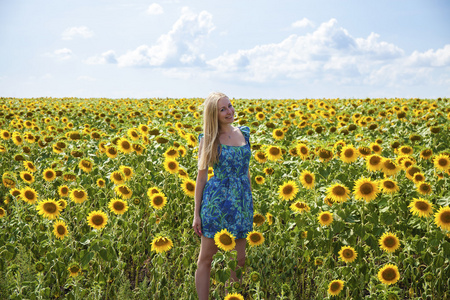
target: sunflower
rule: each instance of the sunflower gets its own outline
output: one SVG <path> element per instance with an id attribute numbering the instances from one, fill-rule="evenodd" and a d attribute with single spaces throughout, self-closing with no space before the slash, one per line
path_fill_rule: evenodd
<path id="1" fill-rule="evenodd" d="M 421 172 L 421 170 L 417 167 L 413 165 L 409 166 L 405 171 L 405 174 L 408 179 L 413 180 L 414 175 L 419 172 Z"/>
<path id="2" fill-rule="evenodd" d="M 178 153 L 182 156 L 180 157 L 185 157 L 185 156 L 187 153 L 187 151 L 185 147 L 181 145 L 177 148 Z"/>
<path id="3" fill-rule="evenodd" d="M 116 185 L 123 184 L 125 181 L 125 175 L 120 171 L 113 171 L 110 176 L 110 180 Z"/>
<path id="4" fill-rule="evenodd" d="M 341 249 L 338 254 L 339 254 L 341 260 L 347 263 L 351 263 L 352 262 L 356 259 L 357 255 L 357 253 L 353 247 L 349 246 L 342 246 Z"/>
<path id="5" fill-rule="evenodd" d="M 80 160 L 78 167 L 82 170 L 87 173 L 90 173 L 92 171 L 94 163 L 89 159 L 85 159 L 87 158 Z"/>
<path id="6" fill-rule="evenodd" d="M 295 212 L 302 213 L 302 212 L 306 212 L 310 211 L 310 207 L 304 202 L 300 201 L 298 201 L 292 204 L 291 204 L 290 208 Z"/>
<path id="7" fill-rule="evenodd" d="M 383 158 L 377 154 L 373 154 L 366 157 L 366 166 L 369 171 L 377 171 L 381 170 L 383 166 L 382 165 Z"/>
<path id="8" fill-rule="evenodd" d="M 362 199 L 366 201 L 367 202 L 374 200 L 379 192 L 378 184 L 377 183 L 372 181 L 368 178 L 362 178 L 358 179 L 355 183 L 354 191 L 355 197 L 355 199 Z"/>
<path id="9" fill-rule="evenodd" d="M 67 185 L 63 185 L 59 187 L 58 188 L 58 193 L 60 196 L 61 197 L 67 197 L 69 194 L 69 187 Z"/>
<path id="10" fill-rule="evenodd" d="M 184 179 L 181 184 L 181 186 L 185 195 L 192 197 L 196 196 L 195 195 L 196 182 L 190 179 Z"/>
<path id="11" fill-rule="evenodd" d="M 26 202 L 30 204 L 34 204 L 37 200 L 38 196 L 36 191 L 32 188 L 28 187 L 25 187 L 19 191 L 21 192 L 20 197 L 20 198 Z"/>
<path id="12" fill-rule="evenodd" d="M 237 293 L 230 293 L 225 296 L 224 300 L 244 300 L 244 298 L 241 294 Z"/>
<path id="13" fill-rule="evenodd" d="M 268 212 L 267 211 L 266 216 L 268 225 L 272 225 L 274 221 L 274 218 L 272 214 Z"/>
<path id="14" fill-rule="evenodd" d="M 423 173 L 422 172 L 418 172 L 413 175 L 412 181 L 417 185 L 425 181 L 425 177 Z"/>
<path id="15" fill-rule="evenodd" d="M 397 266 L 396 266 L 392 264 L 388 264 L 386 265 L 380 269 L 377 275 L 380 281 L 385 284 L 389 285 L 394 284 L 400 279 L 400 275 Z"/>
<path id="16" fill-rule="evenodd" d="M 54 223 L 53 228 L 53 232 L 57 239 L 64 239 L 64 237 L 68 235 L 67 225 L 66 225 L 64 221 L 60 220 L 58 220 Z"/>
<path id="17" fill-rule="evenodd" d="M 327 149 L 321 148 L 318 152 L 319 159 L 320 161 L 325 163 L 329 161 L 333 158 L 333 152 Z"/>
<path id="18" fill-rule="evenodd" d="M 413 148 L 410 146 L 401 146 L 401 147 L 397 149 L 398 153 L 400 153 L 400 155 L 412 155 L 413 153 Z"/>
<path id="19" fill-rule="evenodd" d="M 280 140 L 284 139 L 285 135 L 282 129 L 274 129 L 272 135 L 272 137 L 276 140 Z"/>
<path id="20" fill-rule="evenodd" d="M 441 227 L 442 230 L 445 230 L 450 231 L 450 207 L 441 207 L 435 214 L 435 224 L 440 227 Z"/>
<path id="21" fill-rule="evenodd" d="M 179 165 L 177 161 L 173 160 L 167 160 L 167 158 L 164 162 L 164 169 L 171 174 L 176 174 L 178 171 Z"/>
<path id="22" fill-rule="evenodd" d="M 97 179 L 96 183 L 99 188 L 101 188 L 105 187 L 106 184 L 104 179 L 100 178 L 98 179 Z"/>
<path id="23" fill-rule="evenodd" d="M 265 180 L 266 179 L 262 176 L 260 175 L 256 175 L 258 176 L 254 176 L 256 177 L 254 178 L 256 183 L 259 185 L 264 184 Z"/>
<path id="24" fill-rule="evenodd" d="M 167 160 L 174 160 L 179 157 L 180 154 L 179 153 L 177 149 L 173 147 L 170 147 L 165 151 L 164 156 L 166 159 Z"/>
<path id="25" fill-rule="evenodd" d="M 23 144 L 23 138 L 19 135 L 21 134 L 13 134 L 12 137 L 13 143 L 18 146 L 19 146 Z"/>
<path id="26" fill-rule="evenodd" d="M 436 168 L 441 171 L 448 171 L 446 170 L 450 169 L 450 157 L 446 154 L 445 154 L 442 153 L 434 157 L 433 162 Z"/>
<path id="27" fill-rule="evenodd" d="M 126 199 L 130 199 L 133 193 L 132 190 L 126 185 L 123 184 L 116 186 L 114 189 L 116 193 L 117 194 L 123 198 Z"/>
<path id="28" fill-rule="evenodd" d="M 396 234 L 389 232 L 385 232 L 381 237 L 379 240 L 379 244 L 382 250 L 383 250 L 390 253 L 395 252 L 400 246 L 400 242 Z"/>
<path id="29" fill-rule="evenodd" d="M 118 150 L 125 154 L 129 154 L 129 153 L 133 152 L 132 144 L 126 138 L 122 137 L 117 142 L 117 144 Z"/>
<path id="30" fill-rule="evenodd" d="M 162 193 L 162 190 L 157 187 L 150 187 L 152 188 L 148 188 L 147 193 L 147 195 L 150 199 L 152 196 L 153 195 L 158 193 Z"/>
<path id="31" fill-rule="evenodd" d="M 82 189 L 74 189 L 70 191 L 70 199 L 76 203 L 82 203 L 88 199 L 88 196 L 86 191 Z"/>
<path id="32" fill-rule="evenodd" d="M 156 251 L 154 252 L 160 253 L 168 251 L 173 247 L 173 243 L 169 238 L 161 236 L 157 236 L 152 240 L 151 247 L 151 251 Z"/>
<path id="33" fill-rule="evenodd" d="M 48 200 L 43 200 L 39 201 L 36 208 L 39 214 L 48 219 L 52 220 L 59 216 L 61 209 L 61 208 L 58 203 L 53 199 L 46 199 Z"/>
<path id="34" fill-rule="evenodd" d="M 337 202 L 341 203 L 346 201 L 349 197 L 350 192 L 348 188 L 345 186 L 341 184 L 337 183 L 335 183 L 327 189 L 327 197 L 331 199 L 335 202 Z"/>
<path id="35" fill-rule="evenodd" d="M 130 139 L 134 141 L 138 140 L 140 136 L 139 137 L 139 133 L 137 129 L 133 128 L 129 128 L 127 131 L 127 135 Z"/>
<path id="36" fill-rule="evenodd" d="M 298 192 L 298 188 L 297 184 L 293 181 L 287 181 L 289 182 L 284 182 L 280 187 L 279 185 L 278 191 L 279 197 L 284 200 L 290 200 L 294 198 Z"/>
<path id="37" fill-rule="evenodd" d="M 264 241 L 264 239 L 263 235 L 259 232 L 255 231 L 252 231 L 248 233 L 247 238 L 246 238 L 250 245 L 251 246 L 257 246 L 261 245 Z"/>
<path id="38" fill-rule="evenodd" d="M 266 175 L 272 175 L 274 173 L 274 169 L 272 168 L 264 168 L 263 170 Z"/>
<path id="39" fill-rule="evenodd" d="M 335 280 L 331 281 L 328 287 L 328 293 L 332 296 L 336 296 L 343 290 L 344 286 L 344 281 L 340 280 Z"/>
<path id="40" fill-rule="evenodd" d="M 430 149 L 425 149 L 420 152 L 420 158 L 425 159 L 423 160 L 427 160 L 431 158 L 433 154 L 433 151 Z"/>
<path id="41" fill-rule="evenodd" d="M 385 178 L 379 182 L 379 186 L 382 192 L 386 194 L 392 194 L 398 191 L 399 189 L 399 188 L 396 181 L 393 180 L 388 178 Z"/>
<path id="42" fill-rule="evenodd" d="M 422 198 L 414 198 L 412 202 L 407 206 L 410 207 L 410 211 L 415 215 L 417 215 L 420 217 L 428 217 L 432 214 L 433 204 Z"/>
<path id="43" fill-rule="evenodd" d="M 375 154 L 380 154 L 382 152 L 382 148 L 379 144 L 375 143 L 371 143 L 369 146 L 373 152 L 377 153 Z"/>
<path id="44" fill-rule="evenodd" d="M 0 218 L 2 218 L 6 216 L 6 212 L 4 208 L 0 207 Z"/>
<path id="45" fill-rule="evenodd" d="M 266 155 L 268 159 L 272 161 L 276 161 L 280 159 L 281 159 L 282 155 L 282 151 L 280 147 L 271 145 L 273 146 L 269 146 L 266 150 Z"/>
<path id="46" fill-rule="evenodd" d="M 116 214 L 118 214 L 122 215 L 128 210 L 128 206 L 126 202 L 120 199 L 114 198 L 112 199 L 111 199 L 108 205 L 109 209 Z"/>
<path id="47" fill-rule="evenodd" d="M 235 242 L 235 238 L 227 229 L 223 229 L 215 234 L 214 239 L 216 246 L 225 251 L 229 251 L 234 249 L 236 244 Z"/>
<path id="48" fill-rule="evenodd" d="M 300 143 L 296 145 L 297 153 L 299 155 L 302 160 L 306 160 L 309 157 L 310 151 L 306 144 Z"/>
<path id="49" fill-rule="evenodd" d="M 359 148 L 358 146 L 358 150 L 357 148 L 359 154 L 363 157 L 367 157 L 367 156 L 371 155 L 372 151 L 369 147 L 361 146 Z"/>
<path id="50" fill-rule="evenodd" d="M 267 160 L 266 154 L 265 153 L 261 151 L 257 151 L 254 155 L 254 158 L 260 163 L 265 163 Z"/>
<path id="51" fill-rule="evenodd" d="M 330 212 L 326 211 L 319 213 L 318 219 L 320 224 L 324 226 L 326 226 L 330 225 L 333 221 L 333 216 Z"/>
<path id="52" fill-rule="evenodd" d="M 302 171 L 299 178 L 301 183 L 304 188 L 309 189 L 313 189 L 314 187 L 315 181 L 315 177 L 314 173 L 312 173 L 306 170 L 305 170 L 303 171 Z"/>
<path id="53" fill-rule="evenodd" d="M 182 179 L 189 179 L 189 175 L 186 169 L 182 168 L 179 168 L 178 171 L 178 177 Z M 209 173 L 208 174 L 209 176 Z"/>
<path id="54" fill-rule="evenodd" d="M 20 174 L 20 176 L 24 182 L 30 184 L 34 182 L 35 180 L 35 179 L 31 172 L 25 171 L 21 171 Z"/>
<path id="55" fill-rule="evenodd" d="M 265 217 L 262 215 L 258 213 L 255 213 L 253 217 L 253 223 L 257 225 L 257 226 L 261 226 L 265 221 Z"/>
<path id="56" fill-rule="evenodd" d="M 382 167 L 381 169 L 383 173 L 387 176 L 393 176 L 397 174 L 400 170 L 400 167 L 396 164 L 394 160 L 387 158 L 383 158 L 382 162 L 381 163 Z"/>
<path id="57" fill-rule="evenodd" d="M 26 171 L 32 172 L 36 172 L 37 170 L 33 162 L 25 160 L 24 162 L 23 160 L 23 166 L 28 170 Z"/>
<path id="58" fill-rule="evenodd" d="M 67 206 L 67 201 L 63 199 L 59 199 L 61 200 L 57 200 L 58 205 L 60 206 L 61 210 L 65 209 Z"/>
<path id="59" fill-rule="evenodd" d="M 432 193 L 432 190 L 431 185 L 425 182 L 421 182 L 423 183 L 419 183 L 417 187 L 417 191 L 422 195 L 428 195 Z"/>
<path id="60" fill-rule="evenodd" d="M 49 168 L 48 168 L 43 171 L 43 176 L 44 180 L 49 182 L 55 180 L 56 178 L 56 173 L 53 169 Z"/>
<path id="61" fill-rule="evenodd" d="M 358 156 L 358 153 L 356 148 L 352 145 L 345 145 L 341 150 L 340 156 L 341 160 L 345 162 L 346 163 L 351 163 L 357 160 Z"/>
<path id="62" fill-rule="evenodd" d="M 108 219 L 107 215 L 103 212 L 99 210 L 97 211 L 93 211 L 90 213 L 89 214 L 87 218 L 88 224 L 95 229 L 99 229 L 99 230 L 105 227 L 107 223 Z"/>
<path id="63" fill-rule="evenodd" d="M 68 270 L 70 274 L 70 277 L 74 277 L 78 276 L 81 271 L 81 267 L 77 263 L 73 263 L 69 265 Z"/>
<path id="64" fill-rule="evenodd" d="M 116 147 L 112 145 L 106 148 L 106 154 L 109 158 L 113 158 L 117 157 L 118 153 L 118 151 Z"/>
<path id="65" fill-rule="evenodd" d="M 151 201 L 150 203 L 153 208 L 158 210 L 163 208 L 165 206 L 167 197 L 161 192 L 162 193 L 158 193 L 152 194 L 152 195 L 150 199 Z"/>

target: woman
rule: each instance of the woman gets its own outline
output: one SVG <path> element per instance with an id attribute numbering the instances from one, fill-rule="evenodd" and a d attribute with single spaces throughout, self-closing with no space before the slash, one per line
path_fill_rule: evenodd
<path id="1" fill-rule="evenodd" d="M 204 111 L 203 134 L 199 135 L 198 175 L 196 181 L 194 218 L 193 223 L 193 229 L 201 238 L 201 246 L 198 261 L 198 267 L 195 275 L 196 287 L 199 299 L 208 299 L 209 292 L 211 264 L 213 256 L 218 250 L 214 240 L 215 233 L 225 228 L 235 236 L 238 266 L 243 267 L 245 262 L 246 235 L 252 230 L 253 222 L 253 205 L 250 182 L 249 162 L 251 155 L 249 138 L 250 132 L 248 127 L 237 127 L 232 126 L 235 111 L 228 97 L 222 93 L 211 93 L 204 103 Z M 214 175 L 208 182 L 208 166 L 214 166 Z M 231 276 L 232 280 L 237 281 L 236 275 L 232 271 Z"/>

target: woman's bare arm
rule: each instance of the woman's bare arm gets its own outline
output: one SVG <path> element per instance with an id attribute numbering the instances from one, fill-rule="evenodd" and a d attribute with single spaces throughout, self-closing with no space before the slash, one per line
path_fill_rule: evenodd
<path id="1" fill-rule="evenodd" d="M 196 234 L 200 236 L 202 235 L 201 228 L 201 224 L 200 211 L 203 193 L 204 188 L 206 184 L 208 176 L 208 169 L 203 169 L 205 170 L 198 170 L 197 178 L 196 181 L 195 194 L 194 198 L 195 204 L 194 213 L 193 228 Z M 198 157 L 200 158 L 201 154 L 201 147 L 203 140 L 200 140 L 199 151 Z"/>

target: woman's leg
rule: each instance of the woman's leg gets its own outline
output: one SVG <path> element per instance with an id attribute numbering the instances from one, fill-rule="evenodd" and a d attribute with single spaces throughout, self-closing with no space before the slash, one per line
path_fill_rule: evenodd
<path id="1" fill-rule="evenodd" d="M 245 257 L 246 239 L 244 238 L 240 238 L 242 239 L 237 239 L 235 240 L 236 244 L 235 248 L 237 252 L 237 268 L 242 267 L 240 268 L 244 267 L 245 261 Z M 236 273 L 233 271 L 231 271 L 231 280 L 232 282 L 240 280 L 239 281 L 241 282 L 242 280 L 237 278 Z"/>
<path id="2" fill-rule="evenodd" d="M 218 249 L 215 243 L 214 239 L 205 237 L 206 236 L 201 235 L 201 246 L 197 264 L 197 269 L 195 275 L 195 280 L 196 288 L 199 300 L 208 300 L 209 296 L 210 278 L 211 264 L 214 254 L 216 253 Z"/>

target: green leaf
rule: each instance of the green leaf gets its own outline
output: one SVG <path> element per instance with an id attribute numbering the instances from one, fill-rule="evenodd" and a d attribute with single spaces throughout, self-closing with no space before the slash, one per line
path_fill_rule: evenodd
<path id="1" fill-rule="evenodd" d="M 90 251 L 86 253 L 82 258 L 80 262 L 82 266 L 86 266 L 92 259 L 94 257 L 94 253 Z"/>

